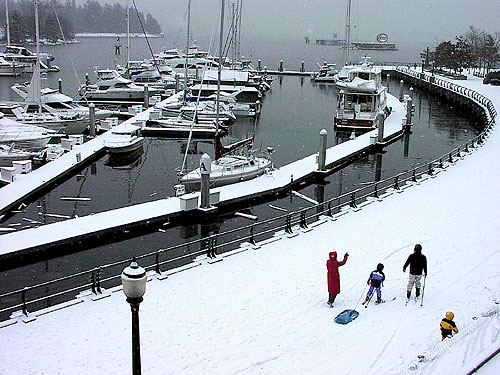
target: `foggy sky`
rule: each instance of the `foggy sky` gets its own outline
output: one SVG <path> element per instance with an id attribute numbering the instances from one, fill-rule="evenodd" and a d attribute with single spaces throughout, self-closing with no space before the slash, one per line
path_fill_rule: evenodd
<path id="1" fill-rule="evenodd" d="M 389 35 L 389 40 L 396 42 L 426 42 L 432 45 L 445 40 L 453 40 L 455 36 L 466 33 L 471 24 L 490 33 L 500 32 L 500 0 L 352 0 L 353 40 L 375 41 L 376 35 L 383 32 Z M 242 37 L 267 37 L 279 39 L 291 39 L 296 38 L 302 41 L 306 35 L 313 39 L 330 39 L 333 33 L 337 31 L 339 39 L 344 37 L 346 0 L 243 0 L 242 29 Z M 168 35 L 185 33 L 187 0 L 134 0 L 140 12 L 152 14 L 159 22 L 164 32 Z M 192 0 L 192 31 L 194 37 L 212 35 L 219 16 L 220 0 Z M 128 0 L 97 0 L 102 4 L 119 2 L 125 6 Z M 226 11 L 230 11 L 230 5 L 226 5 Z M 80 0 L 78 4 L 86 1 Z"/>

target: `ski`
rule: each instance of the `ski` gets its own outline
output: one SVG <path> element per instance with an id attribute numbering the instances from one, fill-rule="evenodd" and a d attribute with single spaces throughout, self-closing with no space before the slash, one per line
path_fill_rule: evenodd
<path id="1" fill-rule="evenodd" d="M 389 301 L 392 301 L 396 299 L 396 297 L 395 297 L 391 298 L 392 299 L 385 301 L 387 300 L 382 300 L 379 302 L 375 302 L 376 305 L 379 305 Z M 368 304 L 369 303 L 366 303 L 365 308 L 367 308 Z M 369 302 L 370 300 L 366 301 L 364 302 Z"/>

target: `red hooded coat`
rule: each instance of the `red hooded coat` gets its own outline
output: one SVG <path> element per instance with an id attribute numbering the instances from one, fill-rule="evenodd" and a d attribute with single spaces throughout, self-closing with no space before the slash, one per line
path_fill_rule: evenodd
<path id="1" fill-rule="evenodd" d="M 345 255 L 343 261 L 337 261 L 337 252 L 329 252 L 329 259 L 326 263 L 327 270 L 328 292 L 332 294 L 340 294 L 340 278 L 338 268 L 346 263 L 347 259 L 347 255 Z"/>

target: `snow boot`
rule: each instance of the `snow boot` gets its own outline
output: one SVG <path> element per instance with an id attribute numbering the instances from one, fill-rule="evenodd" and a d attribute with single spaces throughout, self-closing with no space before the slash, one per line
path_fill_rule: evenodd
<path id="1" fill-rule="evenodd" d="M 383 302 L 384 301 L 380 298 L 382 297 L 377 296 L 376 304 L 379 304 Z"/>
<path id="2" fill-rule="evenodd" d="M 417 299 L 420 295 L 420 288 L 416 288 L 416 297 Z"/>
<path id="3" fill-rule="evenodd" d="M 407 291 L 407 299 L 410 299 L 411 295 L 411 291 Z"/>

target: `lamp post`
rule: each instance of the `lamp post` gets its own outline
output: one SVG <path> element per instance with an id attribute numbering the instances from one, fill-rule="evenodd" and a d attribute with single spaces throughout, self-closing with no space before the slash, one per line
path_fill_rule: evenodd
<path id="1" fill-rule="evenodd" d="M 141 375 L 140 345 L 139 328 L 139 306 L 143 299 L 143 295 L 145 294 L 147 277 L 144 268 L 140 267 L 134 258 L 129 266 L 124 269 L 121 276 L 121 280 L 123 287 L 123 291 L 127 298 L 127 302 L 130 304 L 132 313 L 132 375 Z"/>

